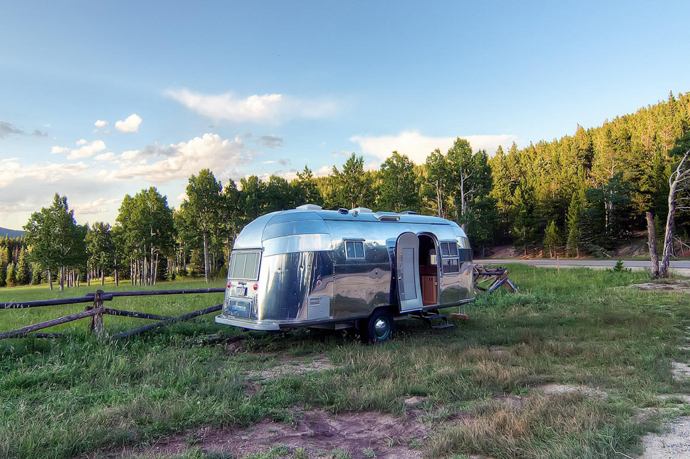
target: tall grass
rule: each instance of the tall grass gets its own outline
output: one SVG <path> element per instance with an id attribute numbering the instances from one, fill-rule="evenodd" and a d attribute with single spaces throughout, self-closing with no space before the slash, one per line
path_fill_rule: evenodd
<path id="1" fill-rule="evenodd" d="M 657 393 L 689 390 L 688 386 L 671 379 L 670 360 L 687 358 L 677 345 L 684 341 L 685 325 L 690 324 L 687 295 L 643 292 L 626 286 L 644 279 L 644 273 L 618 273 L 581 269 L 553 270 L 513 265 L 511 275 L 521 287 L 520 294 L 495 293 L 465 308 L 471 319 L 452 330 L 438 332 L 413 321 L 402 321 L 395 340 L 380 346 L 363 346 L 351 338 L 298 331 L 285 335 L 248 334 L 240 353 L 233 352 L 219 339 L 243 332 L 213 324 L 210 316 L 123 342 L 98 342 L 77 328 L 68 328 L 71 338 L 56 340 L 23 339 L 0 342 L 0 457 L 67 457 L 152 441 L 162 436 L 201 426 L 248 425 L 264 418 L 288 421 L 295 416 L 295 407 L 322 407 L 334 412 L 375 410 L 405 415 L 405 397 L 424 396 L 422 420 L 433 426 L 431 438 L 420 447 L 430 456 L 481 454 L 494 457 L 593 457 L 635 453 L 640 435 L 659 421 L 655 417 L 641 425 L 633 421 L 637 407 L 658 406 Z M 268 368 L 287 358 L 307 359 L 326 354 L 337 367 L 326 371 L 281 377 L 253 386 L 249 371 Z M 192 298 L 133 299 L 113 306 L 162 313 L 180 312 L 215 303 L 212 294 Z M 536 389 L 540 384 L 553 383 L 591 385 L 609 394 L 604 398 L 572 394 L 544 397 Z M 0 311 L 0 330 L 56 315 L 38 308 L 31 311 Z M 35 297 L 33 289 L 0 291 L 0 302 L 11 296 Z M 116 329 L 131 325 L 106 316 L 106 329 Z M 505 403 L 505 397 L 512 397 L 520 403 Z M 202 339 L 213 332 L 215 340 Z"/>

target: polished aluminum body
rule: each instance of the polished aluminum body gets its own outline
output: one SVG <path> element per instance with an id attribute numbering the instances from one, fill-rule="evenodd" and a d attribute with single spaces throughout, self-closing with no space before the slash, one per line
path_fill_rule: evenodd
<path id="1" fill-rule="evenodd" d="M 271 213 L 258 218 L 245 227 L 234 242 L 223 313 L 216 318 L 216 322 L 259 330 L 276 330 L 288 327 L 344 323 L 367 317 L 378 307 L 392 307 L 397 313 L 456 305 L 473 299 L 471 252 L 467 236 L 456 223 L 441 218 L 401 213 L 374 213 L 366 209 L 332 211 L 322 210 L 317 206 L 306 205 L 296 209 Z M 455 243 L 458 249 L 453 267 L 437 263 L 437 303 L 418 305 L 401 310 L 402 298 L 397 282 L 402 279 L 396 253 L 396 246 L 402 234 L 410 239 L 410 233 L 431 242 L 440 263 L 440 242 Z M 417 271 L 415 282 L 420 283 L 420 275 Z M 259 266 L 250 266 L 257 258 Z M 454 261 L 444 259 L 443 263 Z"/>

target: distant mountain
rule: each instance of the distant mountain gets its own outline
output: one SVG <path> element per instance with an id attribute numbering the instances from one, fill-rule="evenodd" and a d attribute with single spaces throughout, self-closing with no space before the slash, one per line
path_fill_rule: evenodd
<path id="1" fill-rule="evenodd" d="M 0 227 L 0 237 L 3 237 L 7 236 L 11 238 L 20 237 L 24 235 L 24 231 L 8 229 L 6 228 Z"/>

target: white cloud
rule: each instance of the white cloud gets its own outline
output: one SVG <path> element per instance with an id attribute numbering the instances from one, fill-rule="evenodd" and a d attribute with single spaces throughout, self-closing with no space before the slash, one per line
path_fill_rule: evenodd
<path id="1" fill-rule="evenodd" d="M 360 146 L 362 152 L 383 159 L 387 158 L 394 150 L 406 155 L 416 163 L 423 163 L 432 151 L 437 148 L 445 153 L 452 145 L 456 137 L 435 137 L 422 135 L 419 131 L 403 131 L 397 135 L 383 136 L 354 136 L 349 139 Z M 468 140 L 474 150 L 485 149 L 489 154 L 493 154 L 499 145 L 507 147 L 518 138 L 513 135 L 502 134 L 498 135 L 477 135 L 457 136 Z"/>
<path id="2" fill-rule="evenodd" d="M 116 155 L 112 152 L 107 152 L 95 156 L 93 160 L 100 161 L 112 161 L 116 159 Z"/>
<path id="3" fill-rule="evenodd" d="M 72 149 L 60 146 L 53 146 L 51 149 L 51 153 L 56 154 L 67 154 L 67 158 L 71 160 L 87 158 L 92 156 L 106 149 L 106 144 L 101 140 L 96 140 L 89 142 L 84 139 L 78 139 L 75 143 L 79 148 Z"/>
<path id="4" fill-rule="evenodd" d="M 120 168 L 109 176 L 115 179 L 129 179 L 138 178 L 157 183 L 162 183 L 178 179 L 184 179 L 204 168 L 209 168 L 220 177 L 228 177 L 237 174 L 240 165 L 253 157 L 252 153 L 246 149 L 240 138 L 236 138 L 232 140 L 222 138 L 218 134 L 207 133 L 199 137 L 196 137 L 188 141 L 170 145 L 166 147 L 154 146 L 139 150 L 132 150 L 124 152 L 119 158 Z"/>
<path id="5" fill-rule="evenodd" d="M 78 202 L 71 205 L 72 209 L 74 209 L 76 215 L 82 216 L 87 215 L 99 215 L 103 213 L 105 209 L 109 209 L 117 206 L 121 202 L 121 198 L 109 198 L 101 197 L 90 201 Z"/>
<path id="6" fill-rule="evenodd" d="M 295 118 L 317 119 L 334 115 L 338 110 L 338 105 L 335 101 L 328 99 L 302 99 L 275 93 L 248 96 L 243 98 L 229 92 L 218 94 L 203 94 L 183 88 L 166 91 L 166 95 L 193 111 L 216 121 L 245 122 L 278 122 Z"/>
<path id="7" fill-rule="evenodd" d="M 0 159 L 0 188 L 5 188 L 17 181 L 32 180 L 39 181 L 43 183 L 53 183 L 80 175 L 88 167 L 83 163 L 54 163 L 32 164 L 23 164 L 16 158 L 10 158 L 6 159 Z"/>
<path id="8" fill-rule="evenodd" d="M 240 137 L 226 139 L 216 134 L 208 133 L 179 143 L 149 145 L 138 149 L 115 153 L 106 149 L 102 141 L 82 142 L 72 147 L 55 146 L 52 151 L 62 156 L 54 157 L 54 162 L 32 163 L 16 157 L 0 159 L 0 219 L 4 227 L 21 228 L 26 222 L 31 213 L 49 204 L 55 192 L 68 196 L 71 207 L 76 208 L 75 215 L 80 223 L 99 220 L 113 223 L 123 193 L 133 193 L 152 184 L 163 184 L 162 190 L 171 196 L 177 196 L 184 188 L 184 183 L 188 177 L 203 168 L 210 168 L 219 179 L 239 178 L 254 156 L 254 150 L 245 144 Z M 87 148 L 99 151 L 91 157 L 94 161 L 66 161 L 66 158 L 84 155 Z"/>
<path id="9" fill-rule="evenodd" d="M 128 151 L 124 151 L 121 155 L 120 158 L 125 161 L 130 161 L 135 159 L 141 154 L 140 150 L 126 150 Z"/>
<path id="10" fill-rule="evenodd" d="M 99 119 L 95 121 L 94 125 L 97 129 L 101 129 L 106 127 L 107 125 L 108 127 L 108 121 Z"/>
<path id="11" fill-rule="evenodd" d="M 126 133 L 133 133 L 138 132 L 140 126 L 143 120 L 137 113 L 133 113 L 124 120 L 118 120 L 115 124 L 115 128 L 121 132 Z"/>

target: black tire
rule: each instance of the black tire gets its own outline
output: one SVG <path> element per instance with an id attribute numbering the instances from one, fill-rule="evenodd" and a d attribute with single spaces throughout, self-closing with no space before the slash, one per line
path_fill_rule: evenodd
<path id="1" fill-rule="evenodd" d="M 360 330 L 363 342 L 374 344 L 384 342 L 392 338 L 395 326 L 393 315 L 387 308 L 381 308 L 375 310 L 368 319 L 363 320 L 360 326 Z"/>

